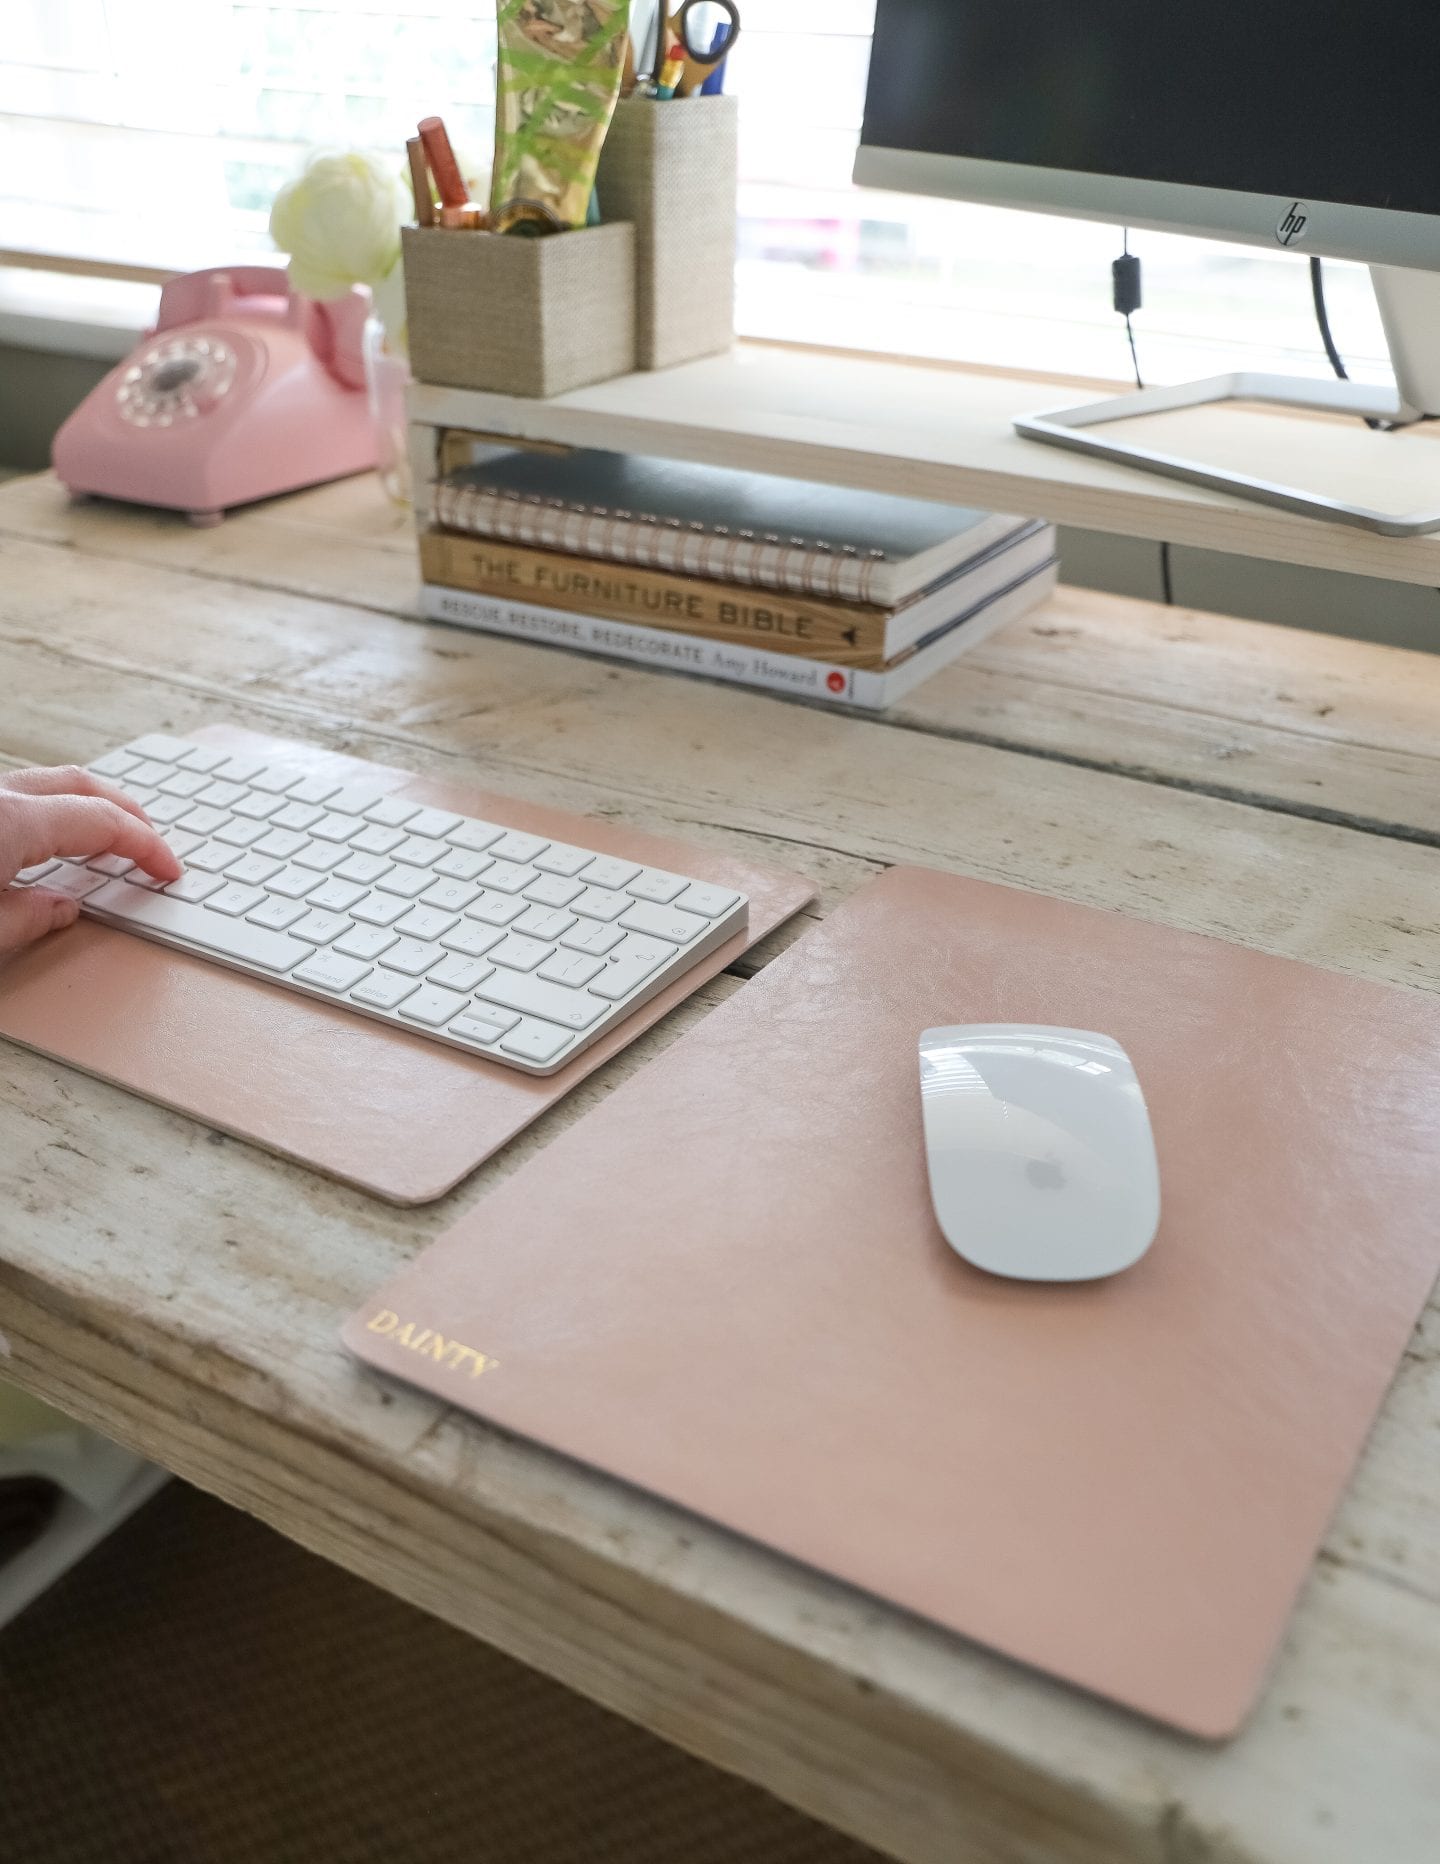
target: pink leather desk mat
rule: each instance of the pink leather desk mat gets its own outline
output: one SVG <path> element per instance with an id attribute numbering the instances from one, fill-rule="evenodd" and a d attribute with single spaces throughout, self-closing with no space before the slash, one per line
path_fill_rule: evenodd
<path id="1" fill-rule="evenodd" d="M 295 761 L 297 771 L 394 776 L 394 787 L 426 804 L 503 820 L 514 827 L 738 888 L 750 896 L 749 926 L 554 1076 L 535 1078 L 94 922 L 83 921 L 0 965 L 0 1035 L 395 1202 L 412 1205 L 438 1198 L 649 1026 L 814 897 L 809 881 L 706 849 L 380 766 L 218 725 L 195 734 L 209 742 Z"/>
<path id="2" fill-rule="evenodd" d="M 1440 1000 L 1014 889 L 900 868 L 875 881 L 479 1204 L 346 1325 L 346 1343 L 373 1365 L 1034 1666 L 1201 1736 L 1234 1732 L 1258 1693 L 1292 1605 L 1436 1275 L 1440 1238 Z M 929 1203 L 922 1150 L 916 1038 L 929 1024 L 1011 1020 L 1091 1028 L 1117 1036 L 1136 1062 L 1158 1140 L 1164 1216 L 1153 1250 L 1126 1274 L 1097 1284 L 1020 1284 L 972 1270 L 943 1243 Z"/>

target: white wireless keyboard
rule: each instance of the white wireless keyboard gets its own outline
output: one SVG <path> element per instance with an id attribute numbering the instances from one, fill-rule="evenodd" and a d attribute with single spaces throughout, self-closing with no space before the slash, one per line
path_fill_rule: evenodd
<path id="1" fill-rule="evenodd" d="M 19 874 L 18 884 L 43 883 L 79 898 L 85 915 L 533 1074 L 551 1074 L 747 924 L 748 898 L 732 890 L 400 798 L 391 782 L 333 779 L 176 737 L 150 734 L 91 764 L 143 806 L 186 867 L 182 879 L 163 887 L 119 857 L 47 862 Z"/>

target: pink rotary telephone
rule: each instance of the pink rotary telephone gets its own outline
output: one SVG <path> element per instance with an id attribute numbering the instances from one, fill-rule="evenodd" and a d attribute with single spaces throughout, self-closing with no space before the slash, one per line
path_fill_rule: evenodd
<path id="1" fill-rule="evenodd" d="M 235 265 L 173 279 L 162 291 L 157 324 L 132 355 L 104 378 L 60 429 L 53 446 L 53 468 L 71 491 L 184 510 L 195 524 L 218 524 L 226 508 L 373 467 L 377 447 L 364 389 L 362 338 L 369 296 L 359 287 L 335 302 L 319 303 L 294 294 L 282 269 Z"/>

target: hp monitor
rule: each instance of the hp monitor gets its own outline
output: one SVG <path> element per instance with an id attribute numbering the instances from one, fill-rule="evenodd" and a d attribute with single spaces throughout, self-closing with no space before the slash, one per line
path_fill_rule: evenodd
<path id="1" fill-rule="evenodd" d="M 1271 401 L 1404 423 L 1440 410 L 1440 148 L 1434 124 L 1440 95 L 1440 5 L 1431 0 L 1093 0 L 878 0 L 857 183 L 1360 260 L 1370 264 L 1397 378 L 1394 396 L 1345 382 L 1302 381 L 1245 371 L 1178 388 L 1156 389 L 1016 423 L 1029 436 L 1250 495 L 1300 511 L 1401 534 L 1440 528 L 1440 513 L 1383 514 L 1108 440 L 1094 430 L 1115 419 L 1229 398 Z"/>

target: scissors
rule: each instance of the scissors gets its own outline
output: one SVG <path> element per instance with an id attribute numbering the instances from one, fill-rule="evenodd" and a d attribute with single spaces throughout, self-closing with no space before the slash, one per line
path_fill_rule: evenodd
<path id="1" fill-rule="evenodd" d="M 632 38 L 622 89 L 624 95 L 644 81 L 660 87 L 667 63 L 673 68 L 673 91 L 667 87 L 661 94 L 682 97 L 694 94 L 728 55 L 740 33 L 740 12 L 734 0 L 685 0 L 674 8 L 667 1 L 641 29 L 642 4 L 632 4 Z M 708 38 L 696 12 L 714 7 L 726 17 Z"/>
<path id="2" fill-rule="evenodd" d="M 674 88 L 674 96 L 683 98 L 696 93 L 714 68 L 728 56 L 740 34 L 740 12 L 735 0 L 685 0 L 673 13 L 667 8 L 663 19 L 666 49 L 679 44 L 684 66 Z M 710 34 L 695 16 L 698 9 L 716 8 L 726 16 L 726 22 Z"/>

